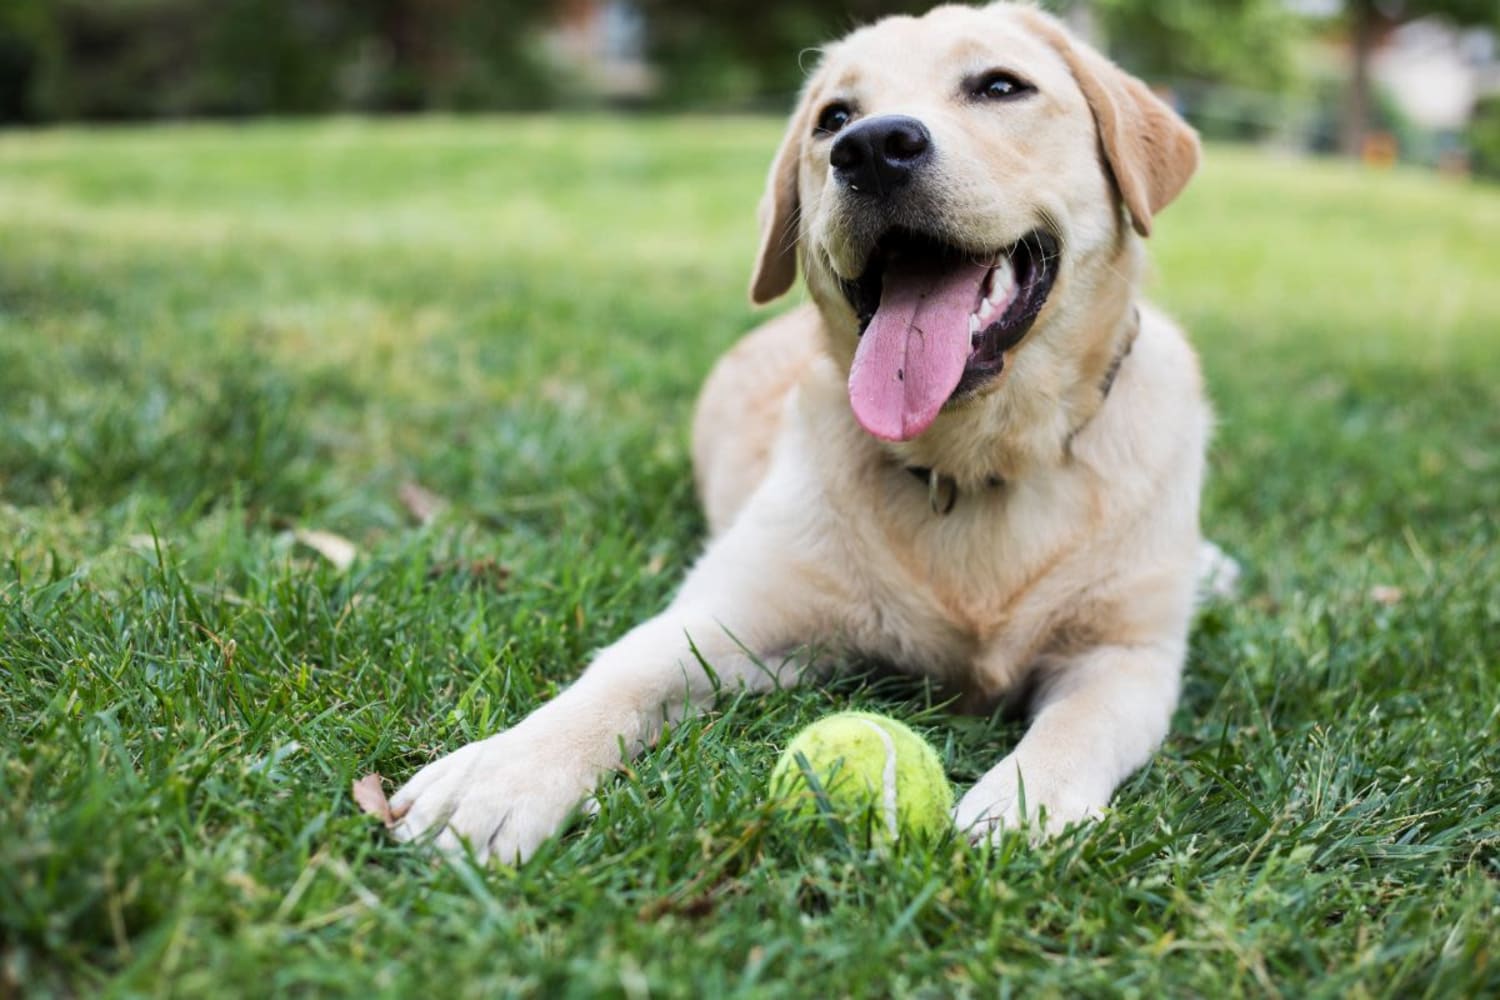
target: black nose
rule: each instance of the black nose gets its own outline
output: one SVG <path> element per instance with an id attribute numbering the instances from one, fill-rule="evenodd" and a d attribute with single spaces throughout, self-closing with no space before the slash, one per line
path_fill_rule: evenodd
<path id="1" fill-rule="evenodd" d="M 930 133 L 919 120 L 908 116 L 888 115 L 864 120 L 844 130 L 834 143 L 830 152 L 830 161 L 838 179 L 852 190 L 878 197 L 884 197 L 909 182 L 917 169 L 931 157 L 932 146 Z"/>

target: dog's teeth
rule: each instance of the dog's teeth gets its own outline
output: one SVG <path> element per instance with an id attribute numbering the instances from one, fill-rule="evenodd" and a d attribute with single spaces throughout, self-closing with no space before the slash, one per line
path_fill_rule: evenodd
<path id="1" fill-rule="evenodd" d="M 969 318 L 969 332 L 972 338 L 979 336 L 981 326 L 981 321 L 979 316 L 971 314 Z"/>
<path id="2" fill-rule="evenodd" d="M 991 290 L 988 297 L 996 302 L 1003 301 L 1009 293 L 1014 280 L 1013 266 L 1009 258 L 1003 256 L 992 271 L 990 284 Z"/>
<path id="3" fill-rule="evenodd" d="M 981 304 L 979 309 L 978 316 L 979 320 L 986 323 L 990 320 L 995 308 L 995 304 L 987 297 Z"/>

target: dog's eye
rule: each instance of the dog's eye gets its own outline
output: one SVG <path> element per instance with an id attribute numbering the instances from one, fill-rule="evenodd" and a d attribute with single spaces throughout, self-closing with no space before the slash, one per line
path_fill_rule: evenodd
<path id="1" fill-rule="evenodd" d="M 996 70 L 983 74 L 974 81 L 971 88 L 971 93 L 976 99 L 992 101 L 1013 99 L 1034 92 L 1036 88 L 1030 84 L 1008 72 Z"/>
<path id="2" fill-rule="evenodd" d="M 831 135 L 841 130 L 853 118 L 853 113 L 849 106 L 841 102 L 834 102 L 823 109 L 818 118 L 815 130 L 816 134 Z"/>

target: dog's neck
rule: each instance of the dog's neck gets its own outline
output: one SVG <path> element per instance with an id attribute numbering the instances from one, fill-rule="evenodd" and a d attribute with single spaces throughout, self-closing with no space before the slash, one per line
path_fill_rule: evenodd
<path id="1" fill-rule="evenodd" d="M 1118 337 L 1113 358 L 1098 381 L 1098 392 L 1095 404 L 1065 438 L 1062 451 L 1065 457 L 1071 449 L 1072 441 L 1092 420 L 1109 396 L 1123 364 L 1133 348 L 1140 331 L 1141 316 L 1138 306 L 1133 306 L 1128 324 Z M 944 515 L 952 511 L 957 503 L 961 489 L 958 478 L 939 467 L 906 465 L 906 470 L 928 490 L 929 500 L 935 514 Z M 992 472 L 984 478 L 983 487 L 988 490 L 994 490 L 1004 486 L 1008 479 L 998 472 Z M 1035 472 L 1036 464 L 1029 467 Z"/>

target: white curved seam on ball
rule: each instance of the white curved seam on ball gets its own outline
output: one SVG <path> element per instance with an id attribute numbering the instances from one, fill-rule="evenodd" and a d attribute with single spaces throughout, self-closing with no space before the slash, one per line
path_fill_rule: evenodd
<path id="1" fill-rule="evenodd" d="M 888 832 L 893 840 L 898 838 L 899 832 L 897 809 L 897 753 L 895 745 L 890 735 L 882 726 L 868 719 L 859 719 L 859 721 L 874 730 L 882 742 L 886 753 L 883 771 L 882 810 Z"/>

